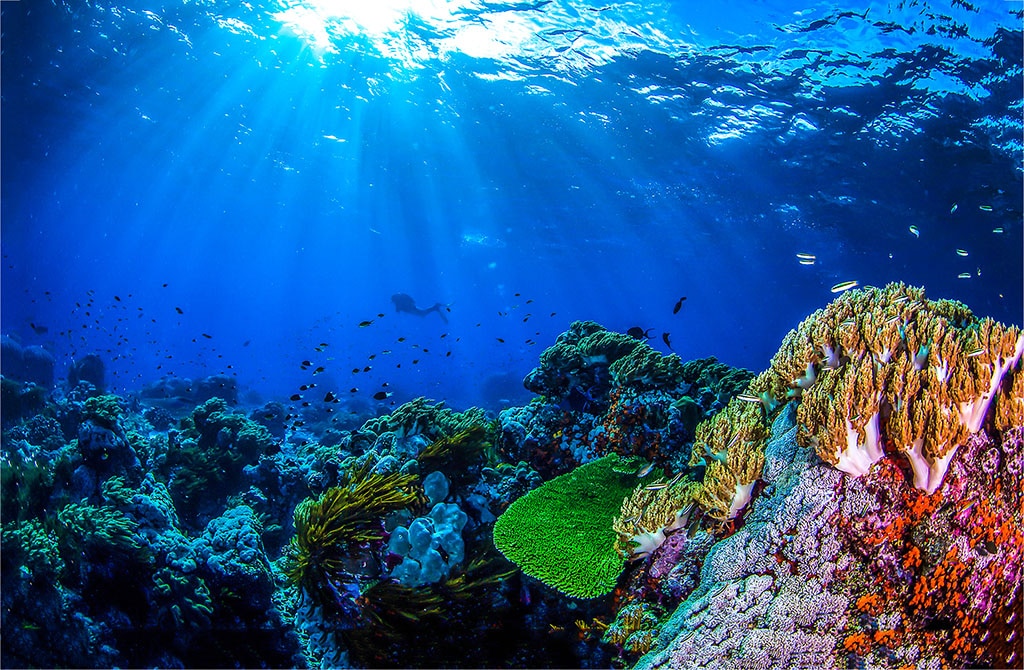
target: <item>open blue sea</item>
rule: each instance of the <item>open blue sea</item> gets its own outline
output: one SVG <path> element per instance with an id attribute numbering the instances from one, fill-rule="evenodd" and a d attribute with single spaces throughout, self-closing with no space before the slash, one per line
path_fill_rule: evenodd
<path id="1" fill-rule="evenodd" d="M 192 378 L 225 373 L 265 398 L 289 394 L 310 379 L 303 360 L 327 368 L 318 381 L 369 399 L 386 381 L 398 402 L 423 394 L 458 406 L 524 399 L 519 382 L 544 348 L 575 319 L 592 319 L 611 329 L 649 328 L 653 345 L 668 353 L 662 332 L 684 360 L 713 355 L 725 363 L 762 371 L 788 329 L 833 298 L 829 287 L 851 279 L 868 286 L 903 280 L 1004 322 L 1022 323 L 1022 90 L 1020 6 L 1012 2 L 801 4 L 758 2 L 703 6 L 690 3 L 480 2 L 177 2 L 141 4 L 23 0 L 2 5 L 2 330 L 26 345 L 45 345 L 63 366 L 91 351 L 103 356 L 113 390 L 134 390 L 165 375 Z M 389 297 L 407 293 L 423 308 L 442 302 L 447 320 L 396 313 Z"/>
<path id="2" fill-rule="evenodd" d="M 157 406 L 177 428 L 148 425 L 173 447 L 175 431 L 203 430 L 190 411 L 219 394 L 239 413 L 278 412 L 275 439 L 288 452 L 356 428 L 421 396 L 455 410 L 481 407 L 489 419 L 538 397 L 522 383 L 548 347 L 577 320 L 636 335 L 659 352 L 763 372 L 789 330 L 849 289 L 903 282 L 1007 324 L 1024 325 L 1024 10 L 1019 0 L 768 1 L 729 2 L 542 0 L 11 0 L 0 3 L 0 330 L 4 340 L 3 377 L 54 392 L 45 402 L 66 408 L 80 379 L 121 400 L 122 419 Z M 219 617 L 215 582 L 158 557 L 133 603 L 88 610 L 94 646 L 50 635 L 47 643 L 68 653 L 25 655 L 45 623 L 27 618 L 15 603 L 38 597 L 69 617 L 68 592 L 87 603 L 109 582 L 100 577 L 62 578 L 63 607 L 29 590 L 5 593 L 5 638 L 13 624 L 21 638 L 6 643 L 4 665 L 286 665 L 298 663 L 284 645 L 227 652 L 206 640 L 198 653 L 109 631 L 186 626 L 158 596 L 164 582 L 186 592 L 206 589 Z M 81 493 L 95 509 L 112 509 L 109 475 L 138 493 L 167 484 L 179 512 L 182 538 L 209 535 L 231 503 L 186 509 L 173 476 L 132 480 L 134 466 L 161 470 L 137 448 L 139 462 L 68 478 L 2 521 L 69 517 Z M 62 410 L 12 409 L 16 388 L 1 409 L 32 446 L 29 420 L 38 412 L 62 423 L 55 446 L 87 443 L 78 421 L 103 422 L 95 405 L 72 421 Z M 308 479 L 278 515 L 247 501 L 281 536 L 262 539 L 273 562 L 294 532 L 292 508 L 338 481 Z M 561 650 L 551 656 L 517 656 L 509 665 L 609 664 L 608 655 Z M 317 657 L 323 666 L 369 663 L 360 643 L 349 641 Z M 562 408 L 587 413 L 593 399 L 581 388 Z M 140 624 L 143 602 L 173 614 Z M 517 630 L 557 626 L 537 613 Z M 384 665 L 430 664 L 395 652 Z M 5 467 L 18 450 L 5 435 Z M 470 664 L 502 664 L 499 657 L 476 657 Z"/>

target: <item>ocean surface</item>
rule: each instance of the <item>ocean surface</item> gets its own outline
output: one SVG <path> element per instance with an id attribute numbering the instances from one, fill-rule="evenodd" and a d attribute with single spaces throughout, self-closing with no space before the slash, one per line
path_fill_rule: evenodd
<path id="1" fill-rule="evenodd" d="M 921 657 L 957 665 L 1014 665 L 1008 646 L 1020 627 L 992 602 L 1020 603 L 1021 501 L 999 497 L 984 520 L 950 508 L 998 491 L 1019 491 L 1022 458 L 1019 328 L 1024 322 L 1024 15 L 1020 1 L 723 2 L 539 0 L 13 0 L 0 3 L 0 329 L 3 341 L 3 666 L 474 666 L 621 667 L 678 663 L 709 629 L 694 603 L 788 589 L 782 577 L 762 589 L 754 567 L 742 589 L 699 565 L 743 529 L 743 508 L 847 491 L 848 455 L 791 456 L 810 425 L 805 413 L 788 418 L 803 431 L 785 448 L 788 490 L 760 460 L 731 503 L 711 500 L 709 474 L 734 444 L 702 440 L 700 428 L 739 397 L 757 405 L 758 393 L 744 390 L 803 319 L 846 295 L 877 301 L 917 371 L 940 353 L 940 336 L 910 344 L 921 324 L 976 338 L 983 326 L 938 299 L 956 300 L 1006 326 L 1004 342 L 969 339 L 934 368 L 941 384 L 951 368 L 990 394 L 975 402 L 975 421 L 949 443 L 994 465 L 970 474 L 936 446 L 874 466 L 864 496 L 894 501 L 908 530 L 930 515 L 947 523 L 886 540 L 901 571 L 885 592 L 903 597 L 898 616 L 838 577 L 823 586 L 874 623 L 865 630 L 836 627 L 803 651 L 814 664 L 901 664 Z M 538 568 L 497 562 L 491 526 L 514 500 L 564 474 L 569 497 L 589 496 L 578 482 L 620 478 L 608 505 L 602 533 L 629 490 L 652 471 L 650 492 L 683 490 L 670 524 L 635 536 L 676 542 L 622 579 L 622 556 L 598 597 Z M 1017 589 L 951 614 L 934 603 L 959 601 L 935 585 L 937 565 L 968 593 L 989 593 L 985 565 L 1017 565 Z M 826 368 L 856 364 L 819 350 L 803 378 L 788 379 L 790 408 Z M 759 445 L 786 426 L 767 390 L 756 420 Z M 350 504 L 367 512 L 345 529 L 345 552 L 329 529 L 331 513 Z M 793 667 L 802 661 L 767 653 L 701 661 Z M 968 644 L 997 609 L 1006 643 Z M 638 341 L 654 349 L 643 368 L 615 368 Z M 895 401 L 849 417 L 861 418 L 910 411 Z M 961 569 L 944 564 L 979 547 L 976 561 Z M 901 469 L 908 494 L 886 493 Z M 798 474 L 816 466 L 826 474 L 797 485 Z M 925 456 L 941 473 L 913 476 Z M 587 350 L 598 325 L 615 333 Z M 815 616 L 834 622 L 852 621 L 838 609 Z M 798 520 L 770 535 L 789 538 Z"/>
<path id="2" fill-rule="evenodd" d="M 519 382 L 545 347 L 576 318 L 620 330 L 640 325 L 666 353 L 662 332 L 684 360 L 712 355 L 729 364 L 762 371 L 788 329 L 833 297 L 829 287 L 851 279 L 868 286 L 903 280 L 1004 322 L 1022 323 L 1021 9 L 1013 2 L 798 4 L 768 2 L 699 6 L 688 3 L 480 2 L 58 2 L 4 2 L 2 14 L 2 332 L 53 351 L 60 367 L 92 351 L 102 355 L 114 390 L 133 390 L 162 376 L 232 375 L 265 398 L 288 395 L 310 379 L 302 360 L 327 368 L 319 380 L 368 399 L 385 383 L 397 402 L 424 394 L 459 406 L 523 400 Z M 447 320 L 395 313 L 390 295 L 408 293 L 422 306 L 448 304 Z"/>

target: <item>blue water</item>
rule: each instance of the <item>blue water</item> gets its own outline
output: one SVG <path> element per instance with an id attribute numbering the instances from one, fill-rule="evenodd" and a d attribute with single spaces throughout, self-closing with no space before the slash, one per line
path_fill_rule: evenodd
<path id="1" fill-rule="evenodd" d="M 826 3 L 750 3 L 388 2 L 56 2 L 24 0 L 2 4 L 2 331 L 27 344 L 44 344 L 62 367 L 92 351 L 104 357 L 113 392 L 126 393 L 167 375 L 195 378 L 223 372 L 262 398 L 285 397 L 313 378 L 300 361 L 327 368 L 316 383 L 382 409 L 417 395 L 492 407 L 529 398 L 520 383 L 543 349 L 575 319 L 592 319 L 612 329 L 650 328 L 655 346 L 668 352 L 662 332 L 683 359 L 714 355 L 726 363 L 762 371 L 788 329 L 833 297 L 829 287 L 847 279 L 877 286 L 895 280 L 926 287 L 929 296 L 961 299 L 978 314 L 1022 324 L 1022 24 L 1020 2 L 872 2 L 845 9 Z M 389 297 L 408 292 L 424 307 L 444 302 L 446 318 L 395 313 Z M 385 388 L 395 395 L 377 405 L 370 397 Z M 813 265 L 800 264 L 797 253 L 815 255 Z"/>

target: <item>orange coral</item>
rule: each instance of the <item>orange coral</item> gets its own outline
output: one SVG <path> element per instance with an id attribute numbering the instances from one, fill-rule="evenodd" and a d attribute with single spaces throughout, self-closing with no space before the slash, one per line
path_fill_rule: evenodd
<path id="1" fill-rule="evenodd" d="M 859 597 L 854 605 L 858 610 L 868 615 L 875 616 L 881 614 L 883 607 L 883 602 L 880 596 L 876 594 L 872 594 Z"/>
<path id="2" fill-rule="evenodd" d="M 850 635 L 845 638 L 843 642 L 843 648 L 847 651 L 862 656 L 866 656 L 871 650 L 871 640 L 864 632 L 859 632 Z"/>
<path id="3" fill-rule="evenodd" d="M 873 635 L 873 639 L 875 643 L 886 647 L 893 648 L 898 644 L 899 636 L 895 630 L 878 630 Z"/>

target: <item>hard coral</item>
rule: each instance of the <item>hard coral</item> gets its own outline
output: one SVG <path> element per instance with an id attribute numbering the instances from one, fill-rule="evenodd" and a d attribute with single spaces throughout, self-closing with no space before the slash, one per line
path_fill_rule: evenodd
<path id="1" fill-rule="evenodd" d="M 513 502 L 495 523 L 493 536 L 496 547 L 527 574 L 573 597 L 592 598 L 611 592 L 623 567 L 624 559 L 616 550 L 616 534 L 611 525 L 621 508 L 623 499 L 632 492 L 636 479 L 635 475 L 615 471 L 621 459 L 616 455 L 609 455 L 553 479 Z"/>

